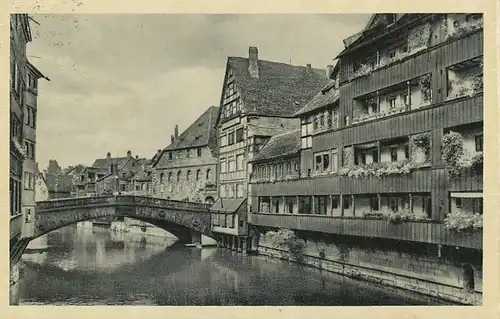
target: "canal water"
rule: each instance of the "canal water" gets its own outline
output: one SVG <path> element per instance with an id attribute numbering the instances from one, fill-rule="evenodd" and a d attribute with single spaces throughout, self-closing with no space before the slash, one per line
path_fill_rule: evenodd
<path id="1" fill-rule="evenodd" d="M 45 247 L 28 251 L 21 260 L 21 279 L 18 287 L 19 305 L 226 305 L 323 305 L 327 306 L 386 305 L 430 305 L 438 302 L 419 295 L 378 286 L 282 261 L 260 256 L 243 256 L 234 252 L 213 248 L 200 249 L 173 245 L 176 239 L 127 233 L 114 233 L 106 229 L 86 228 L 69 226 L 48 234 L 41 240 L 46 243 Z"/>

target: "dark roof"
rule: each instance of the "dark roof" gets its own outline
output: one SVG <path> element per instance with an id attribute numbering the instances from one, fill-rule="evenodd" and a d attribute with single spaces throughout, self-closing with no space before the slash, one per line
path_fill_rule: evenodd
<path id="1" fill-rule="evenodd" d="M 98 174 L 99 173 L 105 173 L 109 171 L 109 167 L 111 163 L 117 164 L 118 168 L 116 169 L 120 170 L 125 166 L 129 159 L 128 157 L 118 157 L 116 158 L 112 158 L 108 159 L 106 158 L 100 159 L 96 159 L 92 166 L 92 168 L 97 169 Z"/>
<path id="2" fill-rule="evenodd" d="M 315 96 L 301 109 L 294 115 L 297 116 L 308 113 L 313 111 L 335 103 L 339 101 L 339 90 L 330 86 L 330 89 L 325 92 L 323 91 L 320 92 Z"/>
<path id="3" fill-rule="evenodd" d="M 245 111 L 247 115 L 256 115 L 280 117 L 291 117 L 327 83 L 327 79 L 325 74 L 325 70 L 313 68 L 309 69 L 305 66 L 295 66 L 283 63 L 273 62 L 262 60 L 258 60 L 259 74 L 259 78 L 252 78 L 248 70 L 249 64 L 248 58 L 238 57 L 228 57 L 228 64 L 233 70 L 236 86 L 240 91 Z"/>
<path id="4" fill-rule="evenodd" d="M 231 213 L 235 212 L 246 202 L 246 198 L 219 198 L 209 210 L 214 212 L 214 211 Z"/>
<path id="5" fill-rule="evenodd" d="M 289 132 L 282 134 L 273 136 L 264 146 L 253 158 L 252 162 L 257 161 L 268 160 L 272 159 L 296 154 L 300 151 L 301 147 L 301 142 L 300 129 L 295 131 Z"/>
<path id="6" fill-rule="evenodd" d="M 271 136 L 291 131 L 289 129 L 281 127 L 269 127 L 261 126 L 253 124 L 248 124 L 248 129 L 256 136 Z"/>
<path id="7" fill-rule="evenodd" d="M 72 176 L 63 174 L 55 174 L 47 173 L 44 177 L 49 192 L 71 192 L 73 184 L 73 180 Z"/>
<path id="8" fill-rule="evenodd" d="M 171 150 L 196 147 L 205 146 L 209 145 L 210 139 L 216 134 L 215 123 L 219 108 L 215 106 L 211 106 L 193 123 L 178 137 L 178 139 L 171 144 L 167 146 L 164 150 Z"/>
<path id="9" fill-rule="evenodd" d="M 383 14 L 374 14 L 370 19 L 365 28 L 358 34 L 356 34 L 344 40 L 346 48 L 335 57 L 335 60 L 347 54 L 362 48 L 371 43 L 380 39 L 390 33 L 398 31 L 402 29 L 410 27 L 414 23 L 436 15 L 437 14 L 423 14 L 414 13 L 410 14 L 403 14 L 397 15 L 396 22 L 386 28 L 387 22 Z"/>
<path id="10" fill-rule="evenodd" d="M 38 78 L 43 78 L 47 80 L 48 82 L 51 79 L 46 76 L 40 71 L 29 61 L 27 61 L 27 65 L 28 69 L 32 71 Z"/>

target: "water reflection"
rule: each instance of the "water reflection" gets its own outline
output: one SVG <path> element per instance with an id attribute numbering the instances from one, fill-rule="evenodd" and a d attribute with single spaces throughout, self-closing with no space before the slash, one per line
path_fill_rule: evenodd
<path id="1" fill-rule="evenodd" d="M 79 228 L 67 228 L 47 235 L 48 249 L 41 253 L 28 254 L 23 257 L 24 269 L 19 291 L 21 304 L 130 305 L 371 305 L 429 304 L 435 302 L 418 296 L 389 290 L 328 273 L 324 273 L 268 258 L 253 256 L 243 256 L 232 251 L 179 247 L 172 245 L 175 239 Z"/>

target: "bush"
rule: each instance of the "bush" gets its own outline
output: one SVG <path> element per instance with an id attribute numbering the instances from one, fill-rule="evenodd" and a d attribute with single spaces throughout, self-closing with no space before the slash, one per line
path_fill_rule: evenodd
<path id="1" fill-rule="evenodd" d="M 276 231 L 268 231 L 264 236 L 268 237 L 273 243 L 276 248 L 285 249 L 289 251 L 292 256 L 299 260 L 302 258 L 303 250 L 306 246 L 304 241 L 296 237 L 295 231 L 288 229 L 280 229 Z"/>

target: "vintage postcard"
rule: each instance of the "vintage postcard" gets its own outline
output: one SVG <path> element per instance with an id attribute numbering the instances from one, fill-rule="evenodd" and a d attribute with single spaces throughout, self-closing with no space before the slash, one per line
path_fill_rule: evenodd
<path id="1" fill-rule="evenodd" d="M 344 310 L 337 315 L 382 315 L 386 309 L 399 318 L 404 314 L 434 317 L 446 308 L 457 316 L 495 317 L 498 302 L 497 225 L 493 201 L 496 190 L 496 129 L 493 21 L 479 5 L 468 10 L 376 10 L 365 12 L 216 12 L 85 12 L 85 2 L 74 2 L 71 11 L 18 10 L 10 13 L 9 89 L 9 231 L 9 303 L 12 313 L 38 306 L 218 306 L 210 317 L 232 308 L 233 318 L 268 309 L 286 310 L 290 306 L 321 312 L 302 315 L 334 317 L 339 306 Z M 171 317 L 188 317 L 186 311 L 168 307 Z M 254 306 L 244 309 L 225 306 Z"/>

